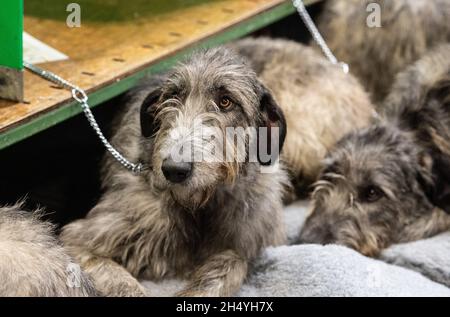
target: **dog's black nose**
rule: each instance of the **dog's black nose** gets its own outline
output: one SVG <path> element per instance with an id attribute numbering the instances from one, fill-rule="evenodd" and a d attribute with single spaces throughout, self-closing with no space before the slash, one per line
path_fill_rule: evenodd
<path id="1" fill-rule="evenodd" d="M 173 183 L 180 183 L 184 181 L 191 175 L 192 169 L 192 163 L 186 162 L 176 162 L 169 158 L 168 158 L 163 161 L 161 169 L 164 175 L 167 180 Z"/>

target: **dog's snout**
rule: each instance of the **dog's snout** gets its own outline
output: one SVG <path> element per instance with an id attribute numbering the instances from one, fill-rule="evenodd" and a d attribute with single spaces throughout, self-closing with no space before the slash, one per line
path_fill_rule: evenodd
<path id="1" fill-rule="evenodd" d="M 169 158 L 168 158 L 163 161 L 161 169 L 164 175 L 167 180 L 173 183 L 180 183 L 184 181 L 191 175 L 192 169 L 192 163 L 188 162 L 176 162 Z"/>

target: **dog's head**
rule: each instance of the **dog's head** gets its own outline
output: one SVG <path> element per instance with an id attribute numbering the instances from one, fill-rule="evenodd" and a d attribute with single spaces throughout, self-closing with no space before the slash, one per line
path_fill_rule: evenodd
<path id="1" fill-rule="evenodd" d="M 221 184 L 233 184 L 240 173 L 244 173 L 248 163 L 264 165 L 275 161 L 284 141 L 286 130 L 286 123 L 282 112 L 267 89 L 258 80 L 254 72 L 234 53 L 224 48 L 215 48 L 196 53 L 190 59 L 176 67 L 162 84 L 149 94 L 142 104 L 140 115 L 142 138 L 142 160 L 153 167 L 148 179 L 155 190 L 170 193 L 171 197 L 182 206 L 192 209 L 201 207 Z M 257 156 L 253 155 L 254 144 L 257 149 Z"/>
<path id="2" fill-rule="evenodd" d="M 326 159 L 324 169 L 313 193 L 313 208 L 303 227 L 300 237 L 301 243 L 318 243 L 322 244 L 335 243 L 348 246 L 368 256 L 376 256 L 382 249 L 395 242 L 414 240 L 436 233 L 440 226 L 439 219 L 444 213 L 434 208 L 430 200 L 433 190 L 434 181 L 432 176 L 431 159 L 428 154 L 416 146 L 411 136 L 391 126 L 378 125 L 349 135 L 340 141 Z"/>

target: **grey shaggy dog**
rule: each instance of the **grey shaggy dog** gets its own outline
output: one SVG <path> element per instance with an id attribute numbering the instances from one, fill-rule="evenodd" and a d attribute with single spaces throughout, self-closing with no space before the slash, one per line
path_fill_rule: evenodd
<path id="1" fill-rule="evenodd" d="M 319 53 L 309 47 L 288 40 L 261 38 L 249 38 L 232 43 L 230 47 L 246 58 L 257 74 L 262 83 L 271 90 L 275 99 L 280 105 L 285 115 L 288 128 L 285 144 L 283 148 L 282 157 L 290 172 L 298 195 L 303 196 L 308 193 L 309 187 L 318 177 L 322 166 L 321 161 L 336 142 L 346 134 L 356 129 L 368 126 L 372 120 L 374 111 L 369 98 L 359 83 L 352 75 L 343 73 L 341 68 L 333 65 Z"/>
<path id="2" fill-rule="evenodd" d="M 185 144 L 193 144 L 194 151 L 209 155 L 208 146 L 222 139 L 207 139 L 195 137 L 197 129 L 215 127 L 222 131 L 227 127 L 277 127 L 281 130 L 277 139 L 262 139 L 262 143 L 276 143 L 282 148 L 286 129 L 284 115 L 268 90 L 257 78 L 255 73 L 235 54 L 223 47 L 197 52 L 187 61 L 179 65 L 166 77 L 156 77 L 144 83 L 135 91 L 125 113 L 116 123 L 113 144 L 133 161 L 141 161 L 151 168 L 139 175 L 133 175 L 108 156 L 104 161 L 102 178 L 104 193 L 99 202 L 84 219 L 76 221 L 64 227 L 61 236 L 65 246 L 93 278 L 96 286 L 104 294 L 110 296 L 146 296 L 146 291 L 139 283 L 137 278 L 157 280 L 167 277 L 189 278 L 188 286 L 177 295 L 184 296 L 228 296 L 234 294 L 244 281 L 250 264 L 263 248 L 281 244 L 286 240 L 282 223 L 282 191 L 289 181 L 282 166 L 272 161 L 271 173 L 260 173 L 264 162 L 246 160 L 216 161 L 177 162 L 173 157 L 173 149 L 177 147 L 173 139 L 178 129 L 183 128 L 179 136 Z M 201 124 L 194 124 L 197 119 L 203 119 Z"/>
<path id="3" fill-rule="evenodd" d="M 381 250 L 391 244 L 421 239 L 450 229 L 450 215 L 443 211 L 450 212 L 450 45 L 446 44 L 433 50 L 398 76 L 392 90 L 383 105 L 385 120 L 371 127 L 348 135 L 341 140 L 326 158 L 326 166 L 322 172 L 320 180 L 316 183 L 313 195 L 313 207 L 300 235 L 300 241 L 304 243 L 337 243 L 351 247 L 368 256 L 377 256 Z"/>
<path id="4" fill-rule="evenodd" d="M 60 246 L 53 233 L 53 226 L 46 222 L 42 222 L 37 213 L 31 214 L 21 210 L 21 204 L 12 206 L 0 207 L 0 296 L 16 296 L 21 297 L 25 296 L 44 297 L 67 296 L 93 296 L 98 295 L 90 279 L 82 272 L 77 270 L 78 267 L 66 253 L 62 246 Z"/>
<path id="5" fill-rule="evenodd" d="M 376 102 L 381 102 L 388 93 L 397 73 L 404 70 L 406 66 L 416 61 L 430 49 L 439 44 L 450 42 L 450 1 L 444 0 L 327 0 L 323 11 L 318 20 L 318 27 L 327 43 L 331 49 L 339 59 L 349 64 L 351 72 L 358 77 Z M 367 19 L 371 20 L 373 7 L 367 7 L 373 3 L 379 4 L 381 8 L 380 17 L 381 27 L 368 27 Z"/>

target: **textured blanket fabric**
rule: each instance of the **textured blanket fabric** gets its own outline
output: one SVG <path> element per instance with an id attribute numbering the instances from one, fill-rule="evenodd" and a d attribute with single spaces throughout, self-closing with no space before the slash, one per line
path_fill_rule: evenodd
<path id="1" fill-rule="evenodd" d="M 450 296 L 450 289 L 429 280 L 416 272 L 365 257 L 350 249 L 338 246 L 302 245 L 304 246 L 287 246 L 268 249 L 259 261 L 257 269 L 250 277 L 240 292 L 239 296 L 376 296 Z"/>
<path id="2" fill-rule="evenodd" d="M 450 287 L 450 232 L 448 232 L 431 238 L 409 243 L 395 245 L 384 251 L 381 256 L 381 259 L 389 263 L 402 266 L 421 273 L 434 281 Z"/>
<path id="3" fill-rule="evenodd" d="M 245 284 L 237 295 L 242 296 L 443 296 L 450 297 L 450 233 L 445 233 L 429 239 L 393 246 L 383 252 L 379 260 L 369 258 L 345 247 L 333 245 L 324 246 L 316 245 L 295 245 L 272 248 L 267 249 L 257 261 Z M 294 242 L 304 221 L 308 204 L 305 200 L 285 208 L 285 220 L 289 242 Z M 185 281 L 173 280 L 168 280 L 158 283 L 147 281 L 142 282 L 149 290 L 152 296 L 171 296 L 185 285 Z"/>

